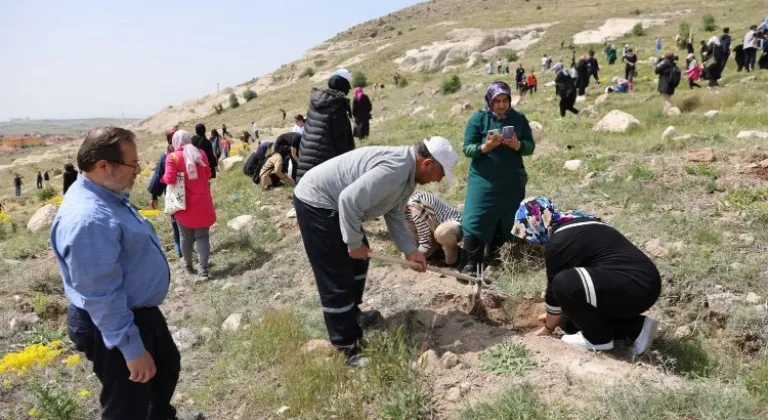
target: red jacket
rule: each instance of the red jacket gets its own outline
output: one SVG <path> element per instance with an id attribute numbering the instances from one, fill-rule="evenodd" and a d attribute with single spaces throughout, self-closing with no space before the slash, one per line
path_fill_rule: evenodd
<path id="1" fill-rule="evenodd" d="M 178 171 L 184 172 L 186 210 L 177 211 L 174 216 L 179 224 L 190 229 L 208 228 L 215 223 L 216 217 L 209 182 L 211 175 L 208 159 L 205 154 L 201 153 L 203 165 L 197 165 L 198 178 L 190 181 L 187 173 L 182 149 L 180 148 L 166 158 L 165 167 L 165 173 L 160 182 L 171 186 L 176 183 Z"/>

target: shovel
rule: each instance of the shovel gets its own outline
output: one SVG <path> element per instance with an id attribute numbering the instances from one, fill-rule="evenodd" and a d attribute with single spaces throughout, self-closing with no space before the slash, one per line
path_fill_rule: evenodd
<path id="1" fill-rule="evenodd" d="M 473 283 L 477 284 L 479 292 L 483 280 L 483 277 L 473 277 L 453 270 L 427 265 L 426 270 Z M 369 259 L 385 262 L 399 264 L 414 268 L 421 268 L 421 264 L 413 262 L 400 258 L 379 254 L 369 253 Z"/>

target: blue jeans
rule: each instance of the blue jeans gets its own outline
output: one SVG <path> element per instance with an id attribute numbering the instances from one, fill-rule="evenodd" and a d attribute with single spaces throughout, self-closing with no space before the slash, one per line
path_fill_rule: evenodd
<path id="1" fill-rule="evenodd" d="M 180 242 L 180 235 L 178 225 L 175 218 L 171 215 L 171 220 L 172 224 L 174 240 L 174 248 L 176 252 L 179 257 L 182 257 L 182 254 Z"/>

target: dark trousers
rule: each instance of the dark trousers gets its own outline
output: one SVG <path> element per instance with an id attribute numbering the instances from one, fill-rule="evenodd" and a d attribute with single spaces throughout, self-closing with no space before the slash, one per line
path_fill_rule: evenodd
<path id="1" fill-rule="evenodd" d="M 37 180 L 37 187 L 38 189 L 42 189 L 43 187 L 43 181 L 41 180 Z"/>
<path id="2" fill-rule="evenodd" d="M 694 81 L 690 79 L 688 80 L 689 86 L 689 88 L 692 89 L 695 87 L 697 88 L 701 88 L 701 86 Z"/>
<path id="3" fill-rule="evenodd" d="M 294 160 L 292 163 L 292 166 L 291 177 L 294 181 L 295 182 L 296 180 L 298 168 L 298 160 Z"/>
<path id="4" fill-rule="evenodd" d="M 753 71 L 755 67 L 756 62 L 756 58 L 757 48 L 744 48 L 744 66 L 746 69 L 746 71 Z"/>
<path id="5" fill-rule="evenodd" d="M 361 312 L 358 306 L 362 302 L 369 262 L 365 260 L 356 260 L 349 257 L 347 244 L 343 240 L 340 228 L 338 211 L 318 208 L 308 205 L 294 197 L 293 201 L 299 227 L 307 256 L 313 271 L 320 297 L 325 322 L 331 342 L 337 349 L 349 357 L 359 352 L 360 342 L 363 337 L 363 332 L 357 321 L 357 315 Z"/>
<path id="6" fill-rule="evenodd" d="M 586 93 L 586 87 L 578 87 L 578 96 L 584 96 Z"/>
<path id="7" fill-rule="evenodd" d="M 178 225 L 176 221 L 175 217 L 171 216 L 171 221 L 173 233 L 174 243 L 174 248 L 178 256 L 180 257 L 182 256 L 180 239 L 180 235 Z"/>
<path id="8" fill-rule="evenodd" d="M 591 75 L 595 80 L 598 84 L 599 85 L 600 83 L 599 76 L 597 72 L 592 72 Z"/>
<path id="9" fill-rule="evenodd" d="M 16 185 L 18 186 L 15 186 L 15 196 L 21 196 L 21 192 L 22 190 L 20 185 Z"/>
<path id="10" fill-rule="evenodd" d="M 573 113 L 578 115 L 579 111 L 573 107 L 576 100 L 576 96 L 575 91 L 572 95 L 565 97 L 561 97 L 559 105 L 560 109 L 560 113 L 561 117 L 565 117 L 566 111 L 569 111 Z"/>
<path id="11" fill-rule="evenodd" d="M 625 80 L 626 78 L 629 82 L 633 82 L 633 80 L 635 72 L 635 67 L 631 66 L 626 66 L 625 71 Z"/>
<path id="12" fill-rule="evenodd" d="M 119 349 L 107 349 L 101 333 L 93 323 L 89 314 L 85 311 L 70 305 L 68 311 L 68 333 L 77 350 L 83 352 L 93 364 L 93 371 L 102 384 L 100 399 L 102 411 L 102 420 L 167 420 L 176 418 L 176 411 L 170 403 L 178 381 L 180 369 L 180 354 L 173 340 L 163 315 L 158 307 L 134 309 L 134 321 L 140 332 L 141 338 L 146 349 L 152 356 L 158 371 L 153 379 L 143 384 L 129 381 L 130 374 L 123 356 Z"/>
<path id="13" fill-rule="evenodd" d="M 482 263 L 486 263 L 489 265 L 494 265 L 499 262 L 500 257 L 499 252 L 504 243 L 504 237 L 501 231 L 501 224 L 499 220 L 493 238 L 489 245 L 479 238 L 469 235 L 464 238 L 464 244 L 467 255 L 467 264 L 477 266 Z"/>
<path id="14" fill-rule="evenodd" d="M 643 326 L 644 318 L 641 314 L 650 308 L 660 296 L 661 282 L 657 271 L 654 275 L 650 269 L 647 276 L 641 280 L 631 279 L 622 274 L 603 269 L 591 268 L 573 268 L 561 272 L 556 275 L 549 286 L 563 312 L 560 325 L 565 334 L 574 334 L 581 331 L 586 339 L 593 344 L 604 344 L 616 339 L 627 339 L 633 341 L 639 336 Z"/>
<path id="15" fill-rule="evenodd" d="M 724 56 L 721 67 L 721 72 L 724 71 L 730 56 L 730 53 L 729 53 L 725 55 Z"/>

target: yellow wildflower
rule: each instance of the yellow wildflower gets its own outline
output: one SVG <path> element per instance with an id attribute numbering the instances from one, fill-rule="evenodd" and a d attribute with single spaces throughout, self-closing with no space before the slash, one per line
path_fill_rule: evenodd
<path id="1" fill-rule="evenodd" d="M 37 417 L 39 413 L 37 409 L 35 408 L 31 408 L 28 413 L 29 417 L 33 417 L 33 418 Z"/>
<path id="2" fill-rule="evenodd" d="M 141 215 L 146 218 L 153 218 L 158 216 L 163 213 L 159 210 L 147 209 L 142 209 L 137 212 Z"/>
<path id="3" fill-rule="evenodd" d="M 46 345 L 40 344 L 34 344 L 29 346 L 18 352 L 14 352 L 4 355 L 0 362 L 0 374 L 7 372 L 14 372 L 20 375 L 24 374 L 28 369 L 34 366 L 47 366 L 64 351 L 61 347 L 61 342 L 57 340 Z"/>
<path id="4" fill-rule="evenodd" d="M 10 380 L 6 379 L 2 382 L 3 387 L 8 388 L 10 388 L 12 386 L 12 382 Z"/>
<path id="5" fill-rule="evenodd" d="M 77 394 L 78 397 L 85 398 L 91 395 L 91 391 L 90 390 L 82 389 L 84 390 L 80 390 Z"/>
<path id="6" fill-rule="evenodd" d="M 45 201 L 49 204 L 54 204 L 58 206 L 60 206 L 61 205 L 63 201 L 63 197 L 61 196 L 55 196 Z"/>
<path id="7" fill-rule="evenodd" d="M 11 223 L 11 220 L 9 216 L 2 212 L 0 212 L 0 223 Z"/>
<path id="8" fill-rule="evenodd" d="M 62 359 L 62 364 L 69 368 L 73 368 L 77 366 L 81 361 L 81 358 L 79 354 L 72 354 L 64 359 L 63 361 Z"/>

